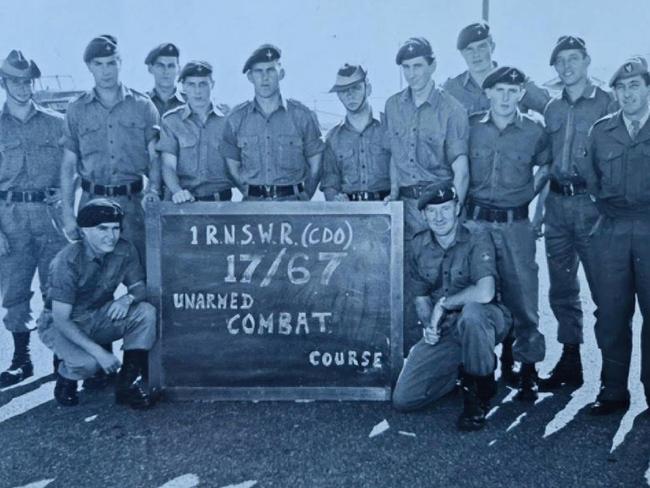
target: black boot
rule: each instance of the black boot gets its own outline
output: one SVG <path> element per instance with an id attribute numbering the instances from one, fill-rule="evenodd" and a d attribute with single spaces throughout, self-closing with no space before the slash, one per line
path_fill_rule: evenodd
<path id="1" fill-rule="evenodd" d="M 537 374 L 534 363 L 522 363 L 520 375 L 520 380 L 517 393 L 514 398 L 519 401 L 534 402 L 538 397 Z"/>
<path id="2" fill-rule="evenodd" d="M 575 390 L 583 385 L 583 373 L 580 354 L 580 344 L 564 344 L 560 359 L 547 378 L 540 378 L 539 383 L 539 387 L 540 391 L 549 391 L 556 390 L 565 384 Z"/>
<path id="3" fill-rule="evenodd" d="M 67 379 L 57 373 L 57 379 L 54 391 L 54 397 L 58 403 L 64 406 L 73 406 L 78 404 L 79 402 L 77 394 L 77 381 Z"/>
<path id="4" fill-rule="evenodd" d="M 33 376 L 33 366 L 30 358 L 29 349 L 29 344 L 30 332 L 23 332 L 19 333 L 12 333 L 14 344 L 14 355 L 10 367 L 0 374 L 0 388 L 11 386 L 21 382 L 27 378 Z"/>
<path id="5" fill-rule="evenodd" d="M 116 403 L 129 405 L 133 408 L 140 409 L 150 408 L 156 402 L 156 397 L 149 392 L 148 383 L 146 375 L 148 356 L 148 351 L 144 350 L 128 350 L 124 352 L 124 361 L 117 378 L 115 394 Z"/>
<path id="6" fill-rule="evenodd" d="M 463 411 L 459 417 L 458 422 L 458 429 L 464 431 L 473 431 L 482 429 L 486 421 L 486 417 L 489 407 L 489 400 L 493 394 L 494 390 L 491 386 L 488 387 L 486 377 L 477 377 L 463 372 L 461 380 L 464 405 Z M 483 391 L 479 394 L 479 383 Z M 494 381 L 493 375 L 491 376 L 492 383 Z M 489 397 L 487 390 L 489 388 L 490 390 Z"/>
<path id="7" fill-rule="evenodd" d="M 502 351 L 500 360 L 501 362 L 501 377 L 506 384 L 510 386 L 517 386 L 519 382 L 519 374 L 514 371 L 513 344 L 515 339 L 510 335 L 502 342 Z"/>

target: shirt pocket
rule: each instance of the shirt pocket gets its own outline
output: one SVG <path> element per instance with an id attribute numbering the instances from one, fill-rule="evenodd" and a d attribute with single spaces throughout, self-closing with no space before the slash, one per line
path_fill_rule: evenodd
<path id="1" fill-rule="evenodd" d="M 278 156 L 279 160 L 278 165 L 283 174 L 279 175 L 282 178 L 287 178 L 291 180 L 301 180 L 304 176 L 305 162 L 302 139 L 296 135 L 278 135 L 279 152 Z"/>
<path id="2" fill-rule="evenodd" d="M 200 171 L 198 148 L 198 138 L 192 134 L 181 133 L 178 137 L 179 150 L 178 171 L 179 174 L 194 175 Z"/>
<path id="3" fill-rule="evenodd" d="M 56 186 L 59 186 L 58 181 L 62 156 L 62 149 L 58 142 L 58 139 L 48 137 L 38 141 L 36 146 L 32 148 L 33 154 L 33 160 L 37 165 L 31 170 L 36 173 L 36 177 L 41 181 L 48 180 Z"/>
<path id="4" fill-rule="evenodd" d="M 84 124 L 79 130 L 79 150 L 82 157 L 90 155 L 94 153 L 102 151 L 106 143 L 101 126 L 99 123 Z"/>
<path id="5" fill-rule="evenodd" d="M 611 147 L 606 147 L 602 153 L 602 157 L 598 165 L 602 174 L 600 184 L 604 196 L 620 195 L 624 193 L 623 185 L 625 168 L 624 166 L 625 152 L 625 148 L 621 146 L 615 146 Z"/>
<path id="6" fill-rule="evenodd" d="M 490 180 L 493 170 L 492 165 L 495 152 L 489 148 L 474 147 L 469 150 L 470 162 L 470 179 L 472 186 L 482 185 L 486 183 Z"/>
<path id="7" fill-rule="evenodd" d="M 145 124 L 143 120 L 135 119 L 119 119 L 119 125 L 121 129 L 121 135 L 122 137 L 120 143 L 125 145 L 137 151 L 143 150 L 146 154 L 145 128 Z"/>
<path id="8" fill-rule="evenodd" d="M 343 147 L 336 150 L 337 165 L 341 170 L 341 178 L 343 183 L 349 185 L 358 183 L 359 179 L 358 175 L 359 173 L 359 169 L 357 165 L 357 158 L 355 158 L 355 153 L 353 147 Z"/>
<path id="9" fill-rule="evenodd" d="M 646 143 L 638 146 L 634 159 L 628 156 L 627 165 L 627 176 L 626 187 L 633 198 L 641 202 L 646 202 L 650 201 L 650 143 Z"/>
<path id="10" fill-rule="evenodd" d="M 237 145 L 240 150 L 240 160 L 242 164 L 242 169 L 245 175 L 245 179 L 257 177 L 260 173 L 262 164 L 260 154 L 262 149 L 260 146 L 260 138 L 256 135 L 239 135 L 237 139 Z"/>
<path id="11" fill-rule="evenodd" d="M 522 151 L 521 149 L 502 151 L 502 157 L 500 161 L 500 180 L 505 188 L 513 189 L 517 189 L 530 183 L 532 179 L 531 157 L 530 153 Z"/>
<path id="12" fill-rule="evenodd" d="M 10 175 L 15 175 L 21 170 L 24 158 L 24 151 L 20 140 L 8 140 L 4 141 L 0 141 L 0 152 L 2 164 L 1 167 L 1 173 L 5 175 L 12 174 Z"/>

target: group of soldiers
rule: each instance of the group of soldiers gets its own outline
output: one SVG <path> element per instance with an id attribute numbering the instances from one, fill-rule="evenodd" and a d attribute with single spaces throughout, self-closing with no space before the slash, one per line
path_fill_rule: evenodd
<path id="1" fill-rule="evenodd" d="M 563 85 L 562 94 L 552 99 L 517 67 L 497 65 L 493 60 L 495 45 L 489 26 L 481 21 L 461 29 L 456 44 L 469 69 L 438 87 L 433 80 L 437 60 L 429 41 L 419 37 L 406 40 L 395 56 L 409 87 L 387 99 L 385 112 L 377 117 L 368 101 L 373 87 L 363 66 L 346 64 L 338 70 L 333 88 L 347 115 L 323 140 L 315 114 L 301 103 L 281 96 L 280 83 L 285 76 L 280 49 L 268 43 L 257 48 L 244 63 L 243 72 L 254 87 L 254 98 L 233 108 L 213 103 L 213 68 L 207 61 L 190 61 L 180 68 L 178 47 L 168 42 L 155 47 L 144 60 L 156 84 L 147 95 L 128 88 L 119 79 L 121 60 L 117 38 L 101 34 L 89 42 L 82 57 L 94 79 L 95 87 L 71 102 L 64 117 L 33 102 L 33 82 L 41 73 L 20 51 L 12 51 L 0 67 L 6 102 L 0 120 L 0 282 L 7 329 L 14 335 L 14 355 L 10 367 L 0 375 L 0 387 L 15 384 L 34 374 L 29 354 L 31 281 L 37 269 L 46 306 L 38 322 L 41 339 L 55 352 L 57 375 L 55 398 L 63 405 L 77 404 L 77 380 L 89 389 L 106 386 L 108 376 L 118 371 L 116 401 L 148 408 L 156 400 L 147 387 L 147 353 L 155 340 L 155 309 L 144 301 L 144 214 L 148 204 L 163 198 L 178 204 L 197 201 L 230 201 L 236 187 L 246 200 L 306 201 L 321 187 L 327 201 L 403 201 L 404 213 L 404 331 L 409 353 L 394 391 L 393 404 L 402 411 L 420 407 L 451 391 L 460 377 L 465 404 L 457 426 L 470 431 L 484 426 L 490 398 L 495 394 L 496 345 L 502 342 L 501 377 L 518 388 L 516 399 L 534 402 L 540 389 L 578 388 L 583 382 L 580 354 L 583 327 L 578 268 L 582 263 L 597 308 L 596 336 L 603 358 L 600 392 L 589 413 L 604 415 L 629 407 L 627 384 L 631 351 L 631 321 L 637 296 L 644 317 L 650 317 L 650 266 L 643 243 L 650 234 L 650 144 L 650 76 L 645 58 L 630 58 L 611 76 L 611 94 L 594 85 L 587 74 L 591 59 L 584 40 L 573 35 L 559 37 L 549 58 Z M 535 365 L 545 358 L 545 340 L 539 329 L 536 240 L 544 225 L 552 309 L 558 322 L 558 341 L 563 344 L 562 356 L 547 378 L 538 379 Z M 641 381 L 650 402 L 650 327 L 643 323 Z M 124 365 L 113 355 L 111 341 L 124 337 Z M 537 213 L 531 223 L 528 204 L 539 194 Z M 128 292 L 115 300 L 113 295 L 120 283 Z M 83 190 L 75 217 L 75 191 Z"/>

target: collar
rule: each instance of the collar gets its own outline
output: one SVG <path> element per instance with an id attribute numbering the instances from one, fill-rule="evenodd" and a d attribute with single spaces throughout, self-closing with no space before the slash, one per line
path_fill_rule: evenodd
<path id="1" fill-rule="evenodd" d="M 30 100 L 30 109 L 25 119 L 21 120 L 14 116 L 9 110 L 6 101 L 4 104 L 1 113 L 2 117 L 10 117 L 16 119 L 22 123 L 26 123 L 32 118 L 39 112 L 43 112 L 46 110 L 42 107 L 41 107 L 32 100 Z"/>
<path id="2" fill-rule="evenodd" d="M 523 117 L 519 109 L 517 109 L 513 121 L 508 124 L 508 126 L 513 125 L 520 129 L 523 128 Z M 485 124 L 490 122 L 494 124 L 491 114 L 491 110 L 488 110 L 483 117 L 479 119 L 479 123 Z"/>
<path id="3" fill-rule="evenodd" d="M 370 111 L 369 123 L 366 126 L 364 130 L 364 131 L 371 127 L 377 124 L 380 124 L 380 121 L 373 115 L 372 108 Z M 352 125 L 349 121 L 347 115 L 346 116 L 343 122 L 342 126 L 351 131 L 356 132 L 358 131 Z"/>
<path id="4" fill-rule="evenodd" d="M 459 220 L 456 231 L 456 234 L 452 243 L 447 249 L 443 249 L 438 242 L 435 236 L 431 230 L 425 231 L 425 245 L 430 243 L 438 248 L 443 252 L 453 248 L 458 244 L 468 241 L 470 237 L 470 231 Z"/>
<path id="5" fill-rule="evenodd" d="M 439 90 L 437 88 L 434 80 L 433 79 L 430 92 L 425 103 L 429 103 L 432 107 L 436 107 L 439 100 L 440 94 Z M 403 102 L 410 102 L 414 104 L 411 87 L 407 87 L 402 93 L 401 98 Z"/>
<path id="6" fill-rule="evenodd" d="M 261 108 L 255 97 L 254 97 L 249 105 L 248 110 L 248 114 L 250 114 L 254 111 L 257 111 L 263 114 L 265 113 Z M 280 104 L 279 108 L 283 108 L 286 112 L 287 110 L 287 103 L 285 99 L 280 94 Z"/>
<path id="7" fill-rule="evenodd" d="M 189 117 L 194 113 L 190 107 L 189 103 L 185 103 L 182 108 L 181 115 L 182 119 L 185 120 Z M 208 117 L 211 115 L 215 115 L 219 117 L 224 117 L 224 114 L 211 102 L 208 111 Z"/>
<path id="8" fill-rule="evenodd" d="M 632 120 L 630 119 L 621 111 L 622 118 L 629 133 L 631 130 L 632 124 Z M 640 128 L 644 127 L 650 117 L 650 110 L 648 110 L 648 111 L 643 118 L 639 121 L 640 123 Z"/>
<path id="9" fill-rule="evenodd" d="M 134 96 L 132 90 L 128 88 L 124 85 L 121 82 L 118 89 L 118 102 L 122 102 L 125 98 Z M 95 100 L 99 101 L 95 87 L 93 89 L 87 92 L 84 96 L 84 102 L 88 104 L 89 103 Z"/>
<path id="10" fill-rule="evenodd" d="M 576 103 L 582 99 L 591 99 L 595 98 L 596 94 L 596 87 L 589 78 L 585 87 L 582 93 L 575 101 L 576 102 L 571 102 L 570 98 L 565 88 L 562 89 L 562 95 L 561 93 L 562 98 L 570 104 L 572 103 Z"/>
<path id="11" fill-rule="evenodd" d="M 177 88 L 170 98 L 167 101 L 174 99 L 182 103 L 186 103 L 180 92 Z M 147 94 L 151 99 L 156 98 L 161 101 L 166 102 L 166 101 L 162 99 L 162 98 L 157 91 L 155 87 L 151 89 L 153 90 L 148 91 Z"/>

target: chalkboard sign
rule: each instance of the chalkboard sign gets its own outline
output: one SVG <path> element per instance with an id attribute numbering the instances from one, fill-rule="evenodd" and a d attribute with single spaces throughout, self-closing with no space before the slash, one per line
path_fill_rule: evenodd
<path id="1" fill-rule="evenodd" d="M 402 365 L 402 203 L 247 202 L 199 203 L 177 205 L 165 201 L 149 208 L 147 215 L 147 265 L 149 297 L 159 310 L 159 339 L 151 354 L 151 384 L 164 388 L 168 397 L 187 399 L 390 399 L 391 385 Z"/>

